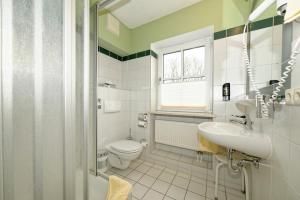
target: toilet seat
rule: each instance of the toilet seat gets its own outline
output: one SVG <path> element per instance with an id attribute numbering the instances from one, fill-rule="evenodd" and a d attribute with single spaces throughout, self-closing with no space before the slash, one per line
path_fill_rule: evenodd
<path id="1" fill-rule="evenodd" d="M 121 140 L 110 144 L 111 149 L 112 149 L 118 152 L 123 153 L 134 153 L 138 152 L 142 150 L 142 145 L 139 143 L 135 141 L 129 140 Z"/>

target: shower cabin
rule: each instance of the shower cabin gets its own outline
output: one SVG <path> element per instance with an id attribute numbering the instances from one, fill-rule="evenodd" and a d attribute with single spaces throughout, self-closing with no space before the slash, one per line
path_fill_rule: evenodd
<path id="1" fill-rule="evenodd" d="M 91 109 L 91 77 L 93 64 L 90 60 L 89 54 L 90 46 L 89 16 L 90 10 L 89 0 L 26 0 L 22 1 L 16 0 L 0 0 L 0 61 L 1 65 L 0 76 L 0 169 L 0 199 L 7 200 L 45 200 L 49 199 L 64 200 L 88 200 L 88 135 L 93 129 L 90 120 L 92 116 Z"/>

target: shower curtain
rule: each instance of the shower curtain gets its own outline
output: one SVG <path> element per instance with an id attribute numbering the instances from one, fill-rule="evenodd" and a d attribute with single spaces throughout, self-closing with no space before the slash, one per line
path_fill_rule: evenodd
<path id="1" fill-rule="evenodd" d="M 85 97 L 89 92 L 89 0 L 0 0 L 0 97 L 0 200 L 84 200 L 88 198 L 87 185 L 88 160 L 87 155 L 88 144 L 87 136 L 90 129 L 88 121 L 83 117 L 89 115 L 89 99 Z"/>

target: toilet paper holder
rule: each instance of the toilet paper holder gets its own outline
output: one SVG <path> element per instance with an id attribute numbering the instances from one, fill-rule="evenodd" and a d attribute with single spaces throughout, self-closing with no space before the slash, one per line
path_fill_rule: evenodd
<path id="1" fill-rule="evenodd" d="M 148 122 L 148 113 L 139 113 L 138 116 L 138 121 Z"/>
<path id="2" fill-rule="evenodd" d="M 146 113 L 139 113 L 138 116 L 138 125 L 137 123 L 138 127 L 147 128 L 148 124 L 148 114 Z"/>

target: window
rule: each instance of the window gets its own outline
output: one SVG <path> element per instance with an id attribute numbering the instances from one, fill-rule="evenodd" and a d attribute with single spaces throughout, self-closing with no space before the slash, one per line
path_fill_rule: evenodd
<path id="1" fill-rule="evenodd" d="M 158 110 L 175 111 L 211 112 L 212 90 L 211 81 L 212 71 L 211 66 L 212 62 L 211 51 L 211 42 L 210 38 L 205 40 L 201 40 L 172 47 L 162 50 L 159 55 L 159 70 L 158 103 Z"/>

